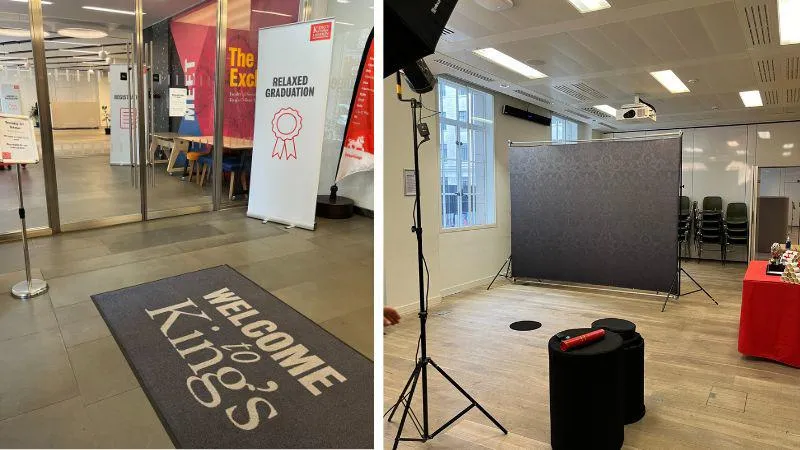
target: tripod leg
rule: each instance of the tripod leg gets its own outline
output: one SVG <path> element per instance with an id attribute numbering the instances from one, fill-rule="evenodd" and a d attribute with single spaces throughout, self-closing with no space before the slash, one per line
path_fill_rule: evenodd
<path id="1" fill-rule="evenodd" d="M 415 369 L 413 376 L 413 380 L 407 403 L 405 406 L 394 442 L 393 446 L 393 450 L 396 450 L 400 441 L 404 425 L 410 408 L 412 403 L 414 393 L 421 369 L 421 365 L 418 365 Z M 427 437 L 424 436 L 423 439 Z"/>
<path id="2" fill-rule="evenodd" d="M 702 286 L 687 272 L 683 269 L 681 267 L 681 271 L 695 283 L 700 289 L 703 292 L 717 305 L 719 305 L 719 304 Z"/>
<path id="3" fill-rule="evenodd" d="M 396 411 L 405 396 L 407 391 L 413 380 L 416 376 L 419 367 L 419 363 L 412 372 L 397 401 L 385 414 L 391 412 L 387 421 L 391 422 Z"/>
<path id="4" fill-rule="evenodd" d="M 679 277 L 681 272 L 683 269 L 681 268 L 680 270 L 676 272 L 676 275 L 672 282 L 665 298 L 664 304 L 663 304 L 662 308 L 662 312 L 664 312 L 668 301 L 670 296 L 671 294 L 672 296 L 672 290 L 675 285 L 676 282 Z"/>
<path id="5" fill-rule="evenodd" d="M 431 365 L 449 382 L 463 395 L 488 418 L 492 421 L 494 425 L 498 427 L 504 434 L 508 434 L 508 431 L 487 411 L 468 393 L 454 380 L 440 367 L 432 360 L 429 360 Z"/>
<path id="6" fill-rule="evenodd" d="M 509 264 L 511 257 L 512 256 L 509 256 L 498 271 L 497 273 L 490 284 L 487 288 L 488 291 L 506 266 L 506 264 Z"/>

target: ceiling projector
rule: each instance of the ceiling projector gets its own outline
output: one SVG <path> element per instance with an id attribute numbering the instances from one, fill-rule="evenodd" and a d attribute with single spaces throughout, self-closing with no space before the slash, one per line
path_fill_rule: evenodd
<path id="1" fill-rule="evenodd" d="M 656 111 L 654 107 L 648 103 L 642 100 L 638 96 L 634 98 L 634 103 L 625 105 L 617 109 L 616 119 L 619 121 L 642 121 L 649 120 L 656 121 Z"/>

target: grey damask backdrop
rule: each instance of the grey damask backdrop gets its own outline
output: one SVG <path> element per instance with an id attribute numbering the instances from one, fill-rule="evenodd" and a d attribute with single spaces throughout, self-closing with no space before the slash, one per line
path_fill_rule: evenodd
<path id="1" fill-rule="evenodd" d="M 677 138 L 629 141 L 602 141 L 531 147 L 511 147 L 509 154 L 511 196 L 512 276 L 613 286 L 663 292 L 668 291 L 676 273 L 678 261 L 677 233 L 678 201 L 681 179 L 681 140 Z"/>

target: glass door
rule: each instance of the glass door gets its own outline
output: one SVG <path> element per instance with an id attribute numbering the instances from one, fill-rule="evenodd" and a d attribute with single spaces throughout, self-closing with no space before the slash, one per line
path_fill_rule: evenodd
<path id="1" fill-rule="evenodd" d="M 155 24 L 147 24 L 143 31 L 144 41 L 144 91 L 147 162 L 147 217 L 152 218 L 203 211 L 211 211 L 213 207 L 213 197 L 214 127 L 215 122 L 214 95 L 216 67 L 217 29 L 217 0 L 209 0 L 184 9 Z M 146 19 L 151 12 L 163 10 L 163 0 L 142 0 Z"/>
<path id="2" fill-rule="evenodd" d="M 62 229 L 71 230 L 141 220 L 141 205 L 136 152 L 136 121 L 134 89 L 135 73 L 132 69 L 132 49 L 133 15 L 97 9 L 77 9 L 64 2 L 43 5 L 46 56 L 59 206 Z"/>

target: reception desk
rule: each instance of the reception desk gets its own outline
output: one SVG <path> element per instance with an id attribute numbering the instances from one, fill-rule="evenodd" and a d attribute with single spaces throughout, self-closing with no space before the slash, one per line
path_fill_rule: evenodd
<path id="1" fill-rule="evenodd" d="M 746 272 L 743 285 L 738 346 L 739 352 L 746 355 L 770 359 L 800 368 L 800 286 L 781 281 L 779 276 L 766 275 L 767 261 L 751 261 Z"/>

